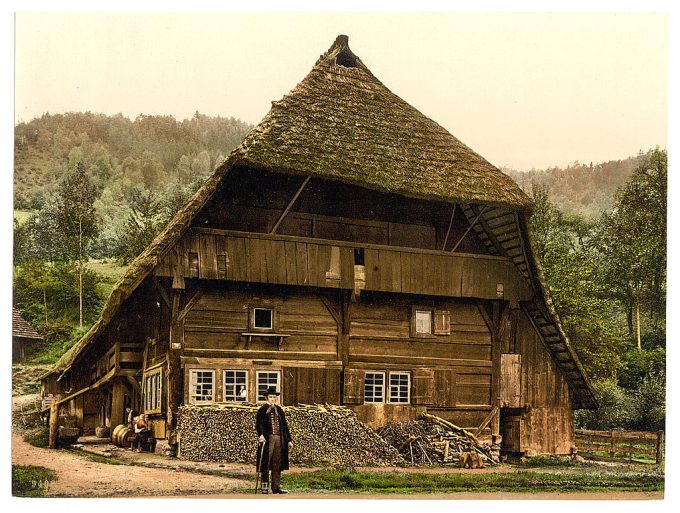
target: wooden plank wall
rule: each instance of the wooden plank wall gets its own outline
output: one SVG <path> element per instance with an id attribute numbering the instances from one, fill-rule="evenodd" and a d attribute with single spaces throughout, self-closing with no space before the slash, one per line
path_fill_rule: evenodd
<path id="1" fill-rule="evenodd" d="M 354 247 L 364 247 L 366 290 L 457 297 L 473 297 L 485 299 L 498 299 L 497 284 L 503 284 L 503 297 L 508 300 L 526 300 L 532 296 L 525 280 L 510 261 L 504 258 L 481 255 L 468 255 L 402 248 L 386 248 L 341 242 L 327 243 L 315 239 L 257 234 L 242 235 L 237 232 L 208 229 L 196 229 L 181 240 L 179 245 L 181 272 L 187 278 L 195 277 L 212 280 L 223 280 L 350 289 L 354 287 Z M 157 276 L 173 277 L 173 255 L 167 255 L 153 273 Z M 333 251 L 339 252 L 339 269 L 333 269 L 331 256 Z M 333 277 L 337 270 L 340 277 Z"/>
<path id="2" fill-rule="evenodd" d="M 321 299 L 311 293 L 297 292 L 282 293 L 282 291 L 267 293 L 255 291 L 235 290 L 223 287 L 206 285 L 206 290 L 186 316 L 184 323 L 184 354 L 212 354 L 229 358 L 268 357 L 319 360 L 335 360 L 337 356 L 337 342 L 338 336 L 337 323 Z M 275 333 L 290 335 L 284 339 L 280 352 L 275 338 L 253 337 L 249 344 L 243 333 L 249 332 L 249 313 L 252 306 L 275 308 Z"/>
<path id="3" fill-rule="evenodd" d="M 467 428 L 476 428 L 492 407 L 492 371 L 491 334 L 476 305 L 465 301 L 431 300 L 431 304 L 421 305 L 450 311 L 451 323 L 451 335 L 440 335 L 429 338 L 411 337 L 410 326 L 412 307 L 418 304 L 414 299 L 379 296 L 371 299 L 362 298 L 353 308 L 350 332 L 349 366 L 369 370 L 413 370 L 419 368 L 433 368 L 434 390 L 433 404 L 427 410 Z M 390 412 L 371 413 L 374 405 L 352 406 L 367 421 L 378 422 Z M 393 411 L 406 421 L 416 409 L 412 407 L 410 413 L 398 411 Z"/>
<path id="4" fill-rule="evenodd" d="M 517 344 L 516 351 L 521 354 L 522 368 L 522 396 L 525 404 L 531 407 L 524 417 L 522 435 L 522 448 L 528 455 L 537 454 L 569 454 L 574 443 L 573 432 L 573 411 L 571 407 L 571 394 L 566 380 L 555 364 L 540 337 L 528 319 L 522 314 L 518 325 Z"/>

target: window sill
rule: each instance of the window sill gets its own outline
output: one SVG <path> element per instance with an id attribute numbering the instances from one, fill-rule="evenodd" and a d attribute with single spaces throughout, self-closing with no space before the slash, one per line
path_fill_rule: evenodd
<path id="1" fill-rule="evenodd" d="M 247 349 L 252 341 L 252 337 L 277 337 L 277 349 L 281 349 L 284 339 L 290 336 L 289 334 L 285 334 L 268 332 L 245 332 L 240 335 L 247 337 L 247 341 L 246 348 Z"/>

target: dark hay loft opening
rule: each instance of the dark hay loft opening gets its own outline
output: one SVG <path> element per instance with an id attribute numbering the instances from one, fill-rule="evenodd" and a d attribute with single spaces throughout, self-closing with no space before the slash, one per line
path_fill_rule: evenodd
<path id="1" fill-rule="evenodd" d="M 336 58 L 336 64 L 345 67 L 352 68 L 356 68 L 356 58 L 349 49 L 345 49 L 339 53 Z"/>

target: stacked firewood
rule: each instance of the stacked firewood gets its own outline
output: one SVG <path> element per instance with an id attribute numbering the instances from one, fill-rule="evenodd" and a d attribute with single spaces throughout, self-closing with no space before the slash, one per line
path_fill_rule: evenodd
<path id="1" fill-rule="evenodd" d="M 462 465 L 466 464 L 467 460 L 478 461 L 482 464 L 497 464 L 496 452 L 485 443 L 481 442 L 470 432 L 434 415 L 424 414 L 417 420 L 407 422 L 388 424 L 377 431 L 387 442 L 396 447 L 407 462 L 413 464 L 445 464 Z M 476 466 L 480 463 L 471 463 Z"/>
<path id="2" fill-rule="evenodd" d="M 283 406 L 293 441 L 293 447 L 290 453 L 291 463 L 338 466 L 376 466 L 399 465 L 405 463 L 398 451 L 384 440 L 374 431 L 359 421 L 351 409 L 339 406 L 316 405 Z M 187 460 L 254 463 L 258 444 L 255 432 L 255 415 L 259 405 L 242 404 L 238 405 L 198 406 L 184 406 L 179 409 L 178 427 L 179 433 L 179 457 Z"/>

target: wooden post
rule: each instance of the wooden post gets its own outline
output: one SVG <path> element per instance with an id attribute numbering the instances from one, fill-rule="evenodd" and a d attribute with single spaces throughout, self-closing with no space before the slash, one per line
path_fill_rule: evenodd
<path id="1" fill-rule="evenodd" d="M 656 450 L 656 463 L 660 465 L 663 461 L 664 451 L 664 431 L 657 431 Z"/>
<path id="2" fill-rule="evenodd" d="M 110 419 L 110 427 L 112 430 L 117 426 L 124 423 L 124 400 L 125 388 L 120 380 L 116 380 L 113 384 Z"/>
<path id="3" fill-rule="evenodd" d="M 175 288 L 173 291 L 172 306 L 170 322 L 169 346 L 167 362 L 168 368 L 167 391 L 167 421 L 169 430 L 175 430 L 177 421 L 176 416 L 178 407 L 181 402 L 181 397 L 183 392 L 182 386 L 180 359 L 180 355 L 182 347 L 182 335 L 183 333 L 181 320 L 179 319 L 180 305 L 182 290 Z"/>
<path id="4" fill-rule="evenodd" d="M 50 406 L 49 429 L 49 448 L 53 449 L 57 448 L 58 426 L 58 405 L 55 400 Z"/>
<path id="5" fill-rule="evenodd" d="M 610 444 L 610 458 L 613 459 L 614 459 L 615 455 L 614 444 L 615 431 L 611 431 L 610 434 L 611 439 Z"/>

